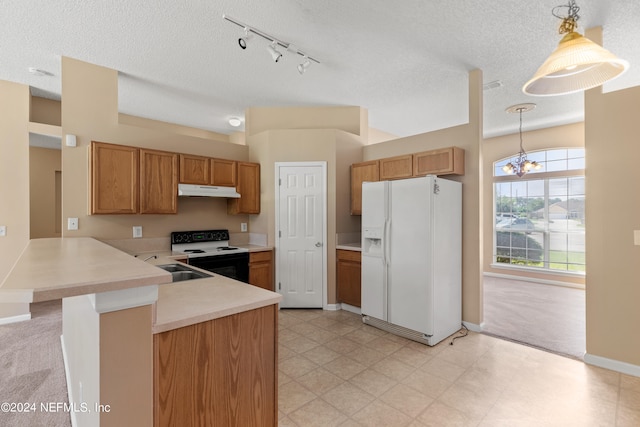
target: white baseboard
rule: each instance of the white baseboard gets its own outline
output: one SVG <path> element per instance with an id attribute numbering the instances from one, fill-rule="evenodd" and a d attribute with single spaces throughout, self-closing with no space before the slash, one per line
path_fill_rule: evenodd
<path id="1" fill-rule="evenodd" d="M 501 278 L 506 279 L 527 282 L 570 288 L 585 290 L 585 285 L 546 279 L 535 278 L 515 275 L 496 273 L 488 272 L 484 272 L 483 275 L 489 277 Z"/>
<path id="2" fill-rule="evenodd" d="M 481 323 L 480 325 L 464 321 L 461 323 L 470 331 L 479 333 L 483 332 L 483 324 Z"/>
<path id="3" fill-rule="evenodd" d="M 30 320 L 31 318 L 31 313 L 26 313 L 28 314 L 24 314 L 20 315 L 1 318 L 0 319 L 0 325 L 9 324 L 23 321 Z"/>
<path id="4" fill-rule="evenodd" d="M 361 309 L 358 307 L 343 303 L 341 303 L 341 309 L 346 311 L 360 315 L 361 313 Z"/>
<path id="5" fill-rule="evenodd" d="M 616 360 L 590 354 L 585 352 L 584 358 L 584 362 L 588 364 L 604 368 L 629 375 L 640 377 L 640 366 Z"/>
<path id="6" fill-rule="evenodd" d="M 63 335 L 60 336 L 62 351 L 63 361 L 65 372 L 66 383 L 68 392 L 68 399 L 70 404 L 73 405 L 73 397 L 72 383 L 70 377 L 70 373 L 68 361 L 68 357 L 66 352 L 66 348 Z M 70 419 L 72 427 L 78 426 L 75 411 L 69 411 L 70 415 Z"/>
<path id="7" fill-rule="evenodd" d="M 338 304 L 326 304 L 323 309 L 329 311 L 336 311 L 341 309 L 340 306 L 339 302 Z"/>

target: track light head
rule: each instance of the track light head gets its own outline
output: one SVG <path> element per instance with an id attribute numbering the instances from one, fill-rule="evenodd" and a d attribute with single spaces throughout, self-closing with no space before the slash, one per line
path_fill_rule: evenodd
<path id="1" fill-rule="evenodd" d="M 301 75 L 305 73 L 306 69 L 310 66 L 311 62 L 310 64 L 309 58 L 308 60 L 305 55 L 305 61 L 297 66 L 297 68 L 299 72 Z"/>
<path id="2" fill-rule="evenodd" d="M 243 49 L 243 50 L 247 48 L 248 41 L 254 36 L 250 33 L 250 29 L 246 26 L 244 29 L 244 36 L 239 38 L 238 41 L 239 46 Z"/>
<path id="3" fill-rule="evenodd" d="M 277 44 L 274 40 L 271 44 L 267 46 L 267 50 L 270 54 L 273 60 L 277 63 L 282 57 L 282 53 L 280 52 L 276 49 Z"/>

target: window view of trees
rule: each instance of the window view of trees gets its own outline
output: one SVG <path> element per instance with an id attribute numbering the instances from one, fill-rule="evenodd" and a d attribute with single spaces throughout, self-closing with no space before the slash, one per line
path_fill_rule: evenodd
<path id="1" fill-rule="evenodd" d="M 529 179 L 529 173 L 522 178 L 504 179 L 494 183 L 495 219 L 494 259 L 496 263 L 532 267 L 556 271 L 560 270 L 576 272 L 585 272 L 585 213 L 584 176 L 572 174 L 566 177 L 545 178 L 543 173 L 538 172 Z M 557 165 L 563 162 L 561 154 L 565 155 L 564 164 L 568 171 L 571 165 L 584 167 L 584 159 L 578 159 L 576 149 L 538 152 L 537 157 L 543 159 L 553 158 L 556 165 L 554 173 L 558 171 Z M 506 163 L 508 158 L 495 164 Z M 569 152 L 574 158 L 567 160 Z"/>

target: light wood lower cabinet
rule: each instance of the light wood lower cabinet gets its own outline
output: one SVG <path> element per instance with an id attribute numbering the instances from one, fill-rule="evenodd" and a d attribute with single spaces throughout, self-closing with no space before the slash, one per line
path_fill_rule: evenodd
<path id="1" fill-rule="evenodd" d="M 274 290 L 273 281 L 273 251 L 261 251 L 259 252 L 250 252 L 249 257 L 249 283 L 256 286 L 272 291 Z"/>
<path id="2" fill-rule="evenodd" d="M 265 307 L 212 320 L 154 335 L 154 426 L 276 426 L 278 417 L 277 394 L 277 305 Z"/>
<path id="3" fill-rule="evenodd" d="M 357 307 L 361 307 L 361 252 L 357 251 L 343 250 L 336 250 L 337 266 L 337 296 L 338 302 L 342 302 Z"/>

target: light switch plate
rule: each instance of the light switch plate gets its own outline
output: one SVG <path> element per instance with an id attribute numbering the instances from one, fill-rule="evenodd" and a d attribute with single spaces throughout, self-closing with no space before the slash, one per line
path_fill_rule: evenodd
<path id="1" fill-rule="evenodd" d="M 6 226 L 2 225 L 1 227 L 0 225 L 0 237 L 2 237 L 6 236 Z"/>
<path id="2" fill-rule="evenodd" d="M 634 230 L 634 245 L 640 245 L 640 230 Z"/>
<path id="3" fill-rule="evenodd" d="M 78 218 L 68 218 L 68 230 L 78 230 Z"/>
<path id="4" fill-rule="evenodd" d="M 247 223 L 241 223 L 241 232 L 247 232 Z"/>
<path id="5" fill-rule="evenodd" d="M 133 238 L 141 238 L 142 236 L 142 226 L 133 226 Z"/>

